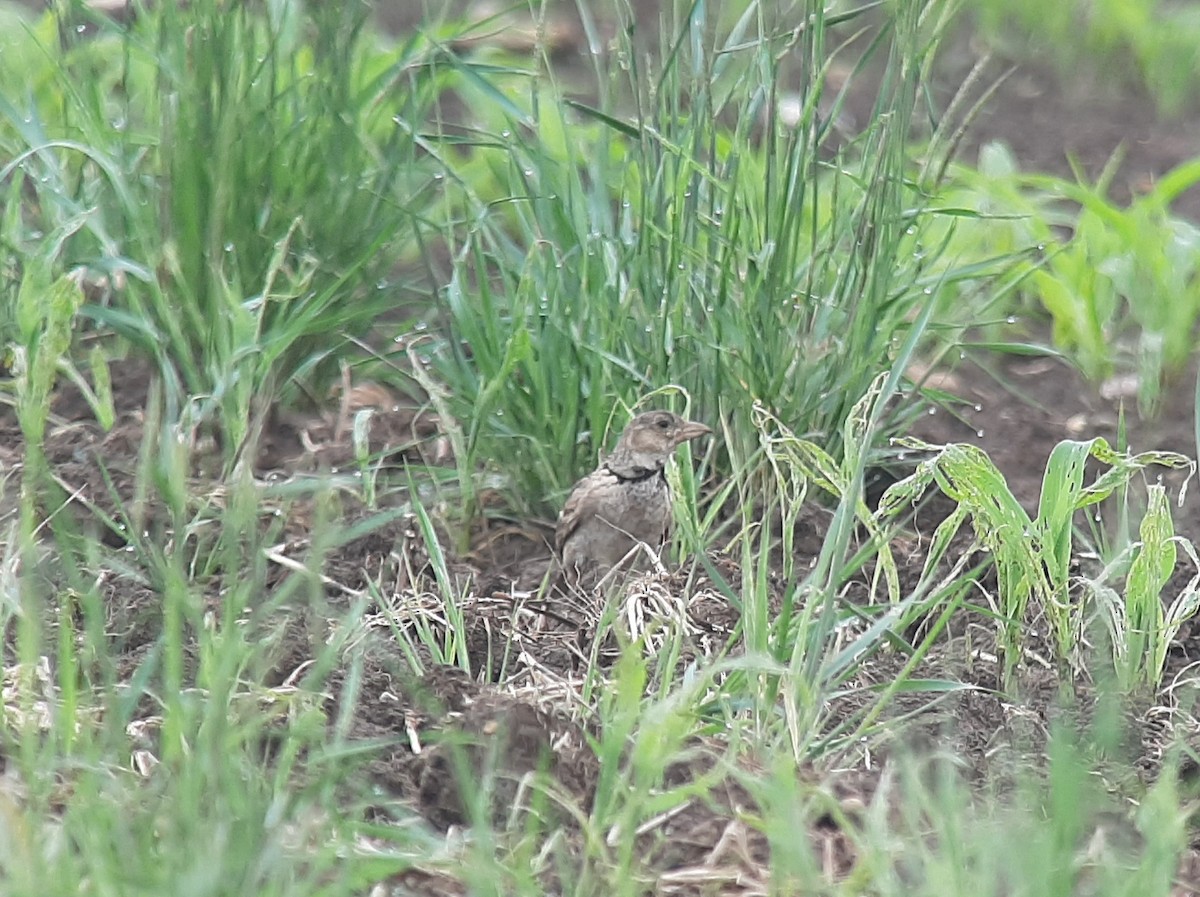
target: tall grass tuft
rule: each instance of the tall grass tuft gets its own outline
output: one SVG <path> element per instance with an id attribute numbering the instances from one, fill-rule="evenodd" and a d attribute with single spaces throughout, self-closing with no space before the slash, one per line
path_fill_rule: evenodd
<path id="1" fill-rule="evenodd" d="M 21 171 L 26 194 L 20 208 L 27 240 L 55 234 L 56 268 L 80 267 L 109 286 L 81 311 L 154 360 L 170 388 L 167 398 L 177 416 L 213 428 L 235 451 L 250 433 L 252 420 L 295 379 L 304 384 L 347 349 L 339 335 L 359 336 L 406 298 L 386 277 L 399 258 L 412 257 L 432 176 L 418 156 L 413 133 L 438 87 L 429 44 L 417 38 L 387 51 L 364 29 L 369 4 L 233 4 L 204 0 L 194 3 L 140 5 L 130 25 L 118 25 L 77 2 L 57 4 L 63 22 L 93 21 L 100 33 L 81 37 L 74 28 L 30 30 L 27 38 L 41 47 L 41 66 L 21 83 L 8 80 L 0 97 L 0 146 L 11 161 L 2 177 Z"/>
<path id="2" fill-rule="evenodd" d="M 476 124 L 468 163 L 458 162 L 462 135 L 444 135 L 436 151 L 450 174 L 490 210 L 448 237 L 455 246 L 453 276 L 439 298 L 447 327 L 429 353 L 450 388 L 452 412 L 464 423 L 472 459 L 484 459 L 509 475 L 510 502 L 529 510 L 556 501 L 640 398 L 670 383 L 687 390 L 701 419 L 726 421 L 738 458 L 751 455 L 756 439 L 752 416 L 756 403 L 803 437 L 819 433 L 836 456 L 841 425 L 882 366 L 887 368 L 939 282 L 962 275 L 950 264 L 934 276 L 940 249 L 922 239 L 933 213 L 907 179 L 914 108 L 950 3 L 924 0 L 833 17 L 818 3 L 803 4 L 803 17 L 777 15 L 772 5 L 751 1 L 732 25 L 714 20 L 706 3 L 671 7 L 649 38 L 627 21 L 618 31 L 615 66 L 600 75 L 586 100 L 573 99 L 541 60 L 533 71 L 513 72 L 465 95 Z M 848 138 L 834 131 L 845 97 L 826 87 L 832 66 L 842 64 L 876 92 L 871 116 Z M 784 97 L 800 104 L 796 121 L 782 115 Z M 902 404 L 889 406 L 882 429 L 893 426 Z M 595 32 L 588 8 L 580 6 L 589 35 Z"/>

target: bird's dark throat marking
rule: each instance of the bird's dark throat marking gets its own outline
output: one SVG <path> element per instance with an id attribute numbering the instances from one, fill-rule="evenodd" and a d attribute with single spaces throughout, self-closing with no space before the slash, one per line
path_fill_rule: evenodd
<path id="1" fill-rule="evenodd" d="M 665 478 L 665 468 L 657 467 L 646 468 L 644 467 L 636 467 L 633 474 L 628 476 L 621 474 L 606 465 L 606 469 L 620 481 L 625 483 L 646 481 L 657 475 Z"/>

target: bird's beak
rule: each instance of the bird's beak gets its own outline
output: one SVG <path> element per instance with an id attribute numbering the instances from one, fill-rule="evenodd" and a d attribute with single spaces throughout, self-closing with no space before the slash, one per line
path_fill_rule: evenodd
<path id="1" fill-rule="evenodd" d="M 699 422 L 688 421 L 683 423 L 676 432 L 674 441 L 676 445 L 712 433 L 711 428 Z"/>

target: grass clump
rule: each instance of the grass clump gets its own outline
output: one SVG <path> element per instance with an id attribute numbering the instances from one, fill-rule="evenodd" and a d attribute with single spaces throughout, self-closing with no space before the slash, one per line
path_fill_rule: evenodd
<path id="1" fill-rule="evenodd" d="M 433 176 L 417 155 L 413 122 L 421 121 L 439 85 L 430 45 L 417 40 L 387 51 L 365 29 L 368 5 L 228 4 L 208 2 L 138 8 L 129 25 L 119 25 L 76 3 L 59 5 L 63 22 L 91 22 L 101 33 L 85 36 L 65 26 L 61 42 L 49 16 L 26 36 L 42 53 L 39 67 L 21 82 L 9 79 L 0 98 L 0 145 L 11 161 L 2 171 L 11 180 L 12 251 L 50 236 L 52 272 L 81 267 L 100 288 L 80 313 L 154 361 L 169 386 L 167 397 L 175 415 L 216 431 L 233 457 L 273 399 L 299 385 L 318 382 L 347 350 L 333 335 L 360 336 L 407 297 L 386 278 L 398 258 L 413 257 Z"/>
<path id="2" fill-rule="evenodd" d="M 951 264 L 934 272 L 941 248 L 925 241 L 933 212 L 911 187 L 907 146 L 917 96 L 949 6 L 935 1 L 893 6 L 877 19 L 854 11 L 835 17 L 810 4 L 804 29 L 787 28 L 768 4 L 750 3 L 733 23 L 716 23 L 701 4 L 663 25 L 649 48 L 636 29 L 620 28 L 619 55 L 629 64 L 597 75 L 597 104 L 569 99 L 548 66 L 498 79 L 506 103 L 477 97 L 470 172 L 443 149 L 448 176 L 465 181 L 487 163 L 488 200 L 501 214 L 477 217 L 463 234 L 446 237 L 456 246 L 453 274 L 438 300 L 448 327 L 424 350 L 449 395 L 447 410 L 462 423 L 469 460 L 485 459 L 507 479 L 507 502 L 520 510 L 538 510 L 553 502 L 593 460 L 620 407 L 671 383 L 687 392 L 700 419 L 725 421 L 739 457 L 753 452 L 751 408 L 760 405 L 801 434 L 830 433 L 835 454 L 840 425 L 883 367 L 891 367 L 939 283 L 968 275 Z M 880 71 L 876 108 L 859 134 L 841 142 L 829 127 L 844 98 L 823 86 L 834 62 Z M 802 84 L 799 121 L 783 120 L 778 111 L 785 83 Z M 888 405 L 881 429 L 894 427 L 898 406 Z"/>

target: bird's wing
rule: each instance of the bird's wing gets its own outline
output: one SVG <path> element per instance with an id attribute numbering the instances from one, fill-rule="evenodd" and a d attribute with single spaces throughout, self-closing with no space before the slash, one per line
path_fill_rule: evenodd
<path id="1" fill-rule="evenodd" d="M 557 522 L 555 536 L 555 547 L 560 558 L 567 541 L 583 522 L 596 514 L 596 510 L 603 498 L 610 490 L 618 485 L 618 478 L 610 471 L 602 466 L 576 483 L 568 497 Z"/>

